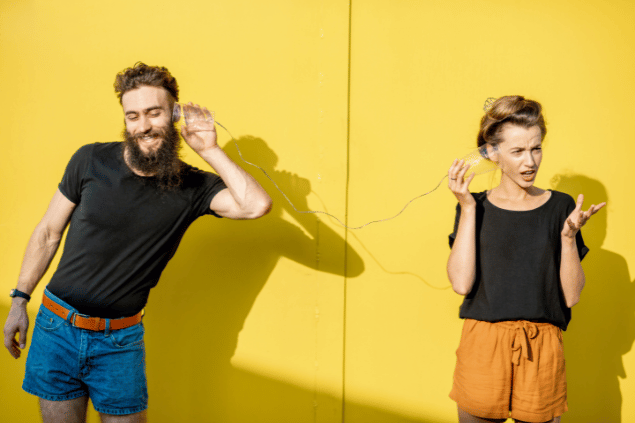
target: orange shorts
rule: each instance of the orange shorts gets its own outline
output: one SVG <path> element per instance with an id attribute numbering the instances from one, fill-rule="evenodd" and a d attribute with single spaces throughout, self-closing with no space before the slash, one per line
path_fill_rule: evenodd
<path id="1" fill-rule="evenodd" d="M 565 365 L 561 329 L 549 323 L 535 323 L 527 321 L 506 321 L 494 323 L 465 319 L 460 343 L 457 353 L 457 362 L 452 390 L 450 396 L 463 411 L 478 417 L 496 419 L 505 419 L 510 418 L 528 422 L 546 422 L 567 411 Z"/>

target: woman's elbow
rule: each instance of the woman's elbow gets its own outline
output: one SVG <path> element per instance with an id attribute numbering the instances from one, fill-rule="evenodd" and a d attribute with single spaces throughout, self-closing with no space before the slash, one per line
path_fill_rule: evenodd
<path id="1" fill-rule="evenodd" d="M 578 303 L 580 299 L 580 295 L 574 295 L 576 296 L 571 296 L 568 298 L 566 298 L 566 306 L 569 308 L 571 308 Z"/>
<path id="2" fill-rule="evenodd" d="M 581 293 L 585 285 L 586 280 L 583 273 L 578 276 L 574 282 L 570 284 L 565 292 L 564 298 L 566 306 L 571 309 L 575 305 L 580 301 Z"/>
<path id="3" fill-rule="evenodd" d="M 472 289 L 472 286 L 474 286 L 474 274 L 470 274 L 466 275 L 456 271 L 456 268 L 453 272 L 452 266 L 448 264 L 447 270 L 448 272 L 448 279 L 450 279 L 450 284 L 452 284 L 452 288 L 457 294 L 465 296 L 465 295 L 469 294 Z"/>
<path id="4" fill-rule="evenodd" d="M 471 290 L 475 279 L 469 277 L 465 278 L 466 277 L 461 277 L 457 275 L 453 275 L 449 270 L 448 272 L 448 276 L 453 289 L 456 293 L 463 296 L 467 295 Z"/>
<path id="5" fill-rule="evenodd" d="M 462 296 L 466 296 L 471 291 L 471 287 L 469 287 L 465 285 L 452 283 L 452 285 L 454 292 Z"/>
<path id="6" fill-rule="evenodd" d="M 571 308 L 578 303 L 579 303 L 581 295 L 581 292 L 584 285 L 584 281 L 583 281 L 579 291 L 574 292 L 569 294 L 570 295 L 565 296 L 565 301 L 567 308 Z"/>

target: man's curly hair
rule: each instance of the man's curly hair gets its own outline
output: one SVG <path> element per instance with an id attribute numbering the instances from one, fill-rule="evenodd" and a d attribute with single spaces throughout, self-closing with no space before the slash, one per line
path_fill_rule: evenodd
<path id="1" fill-rule="evenodd" d="M 114 84 L 115 91 L 121 104 L 122 96 L 127 92 L 145 85 L 157 87 L 162 87 L 167 90 L 177 103 L 179 91 L 176 80 L 165 67 L 153 66 L 149 66 L 141 62 L 137 62 L 133 67 L 127 68 L 117 74 Z"/>

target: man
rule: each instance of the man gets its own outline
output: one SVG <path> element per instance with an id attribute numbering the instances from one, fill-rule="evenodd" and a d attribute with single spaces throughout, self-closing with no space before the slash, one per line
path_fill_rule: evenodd
<path id="1" fill-rule="evenodd" d="M 147 394 L 145 371 L 142 314 L 150 289 L 156 285 L 161 273 L 175 252 L 185 230 L 197 217 L 206 214 L 235 219 L 253 219 L 265 215 L 271 208 L 271 199 L 256 181 L 230 159 L 217 144 L 214 125 L 208 110 L 191 104 L 183 106 L 187 124 L 180 131 L 187 144 L 218 173 L 202 172 L 179 159 L 180 138 L 172 119 L 172 110 L 178 99 L 178 85 L 167 69 L 138 63 L 118 74 L 114 86 L 124 113 L 124 142 L 90 144 L 80 148 L 71 159 L 60 184 L 42 220 L 37 226 L 28 244 L 16 289 L 11 291 L 12 305 L 4 328 L 5 346 L 16 359 L 25 347 L 28 322 L 26 303 L 51 262 L 66 226 L 70 225 L 60 263 L 47 288 L 37 318 L 27 362 L 23 390 L 40 397 L 40 406 L 44 422 L 85 422 L 89 397 L 104 422 L 142 422 L 146 420 Z"/>

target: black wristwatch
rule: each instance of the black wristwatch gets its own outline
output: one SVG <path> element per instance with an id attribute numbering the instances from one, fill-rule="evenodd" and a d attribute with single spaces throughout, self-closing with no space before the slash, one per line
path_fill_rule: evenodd
<path id="1" fill-rule="evenodd" d="M 10 292 L 9 296 L 13 298 L 15 297 L 19 297 L 23 298 L 27 300 L 27 302 L 30 301 L 31 297 L 30 295 L 16 289 L 12 289 Z"/>

